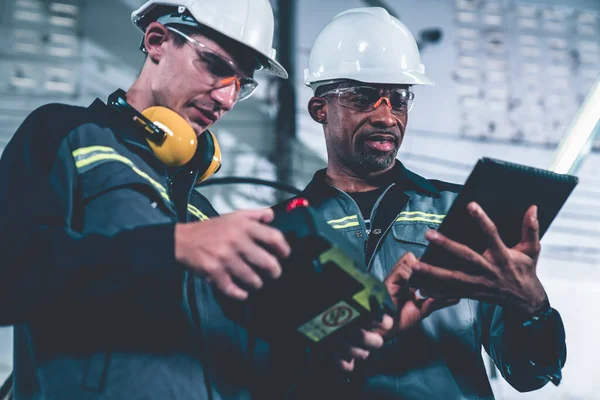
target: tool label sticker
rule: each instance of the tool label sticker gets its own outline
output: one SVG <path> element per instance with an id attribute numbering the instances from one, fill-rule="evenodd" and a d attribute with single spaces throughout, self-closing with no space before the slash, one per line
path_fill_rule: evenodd
<path id="1" fill-rule="evenodd" d="M 298 331 L 313 341 L 318 342 L 327 336 L 359 317 L 360 313 L 354 308 L 344 301 L 340 301 L 340 302 L 318 315 L 299 327 Z"/>

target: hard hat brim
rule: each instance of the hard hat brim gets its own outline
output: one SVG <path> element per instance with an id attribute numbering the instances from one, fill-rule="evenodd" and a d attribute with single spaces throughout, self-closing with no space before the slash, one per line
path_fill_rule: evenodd
<path id="1" fill-rule="evenodd" d="M 272 74 L 284 79 L 288 79 L 289 76 L 285 68 L 278 62 L 273 58 L 259 50 L 255 48 L 232 37 L 228 37 L 228 39 L 233 41 L 254 52 L 261 63 L 265 72 Z M 199 23 L 198 21 L 199 26 L 203 26 L 215 31 L 219 32 L 218 28 L 207 23 Z M 138 28 L 143 29 L 139 25 Z"/>
<path id="2" fill-rule="evenodd" d="M 248 46 L 247 47 L 253 50 L 258 53 L 261 60 L 264 59 L 267 63 L 267 65 L 264 65 L 264 71 L 272 75 L 274 75 L 283 79 L 288 79 L 289 76 L 285 68 L 278 62 L 272 58 L 265 55 Z"/>
<path id="3" fill-rule="evenodd" d="M 364 69 L 355 73 L 337 74 L 323 74 L 319 77 L 311 76 L 306 69 L 305 73 L 307 76 L 304 82 L 305 86 L 310 87 L 315 91 L 317 87 L 337 81 L 346 80 L 352 80 L 365 83 L 386 84 L 435 86 L 435 82 L 429 78 L 424 74 L 414 71 L 397 71 L 391 74 L 389 72 L 378 70 L 368 71 Z"/>
<path id="4" fill-rule="evenodd" d="M 264 71 L 268 73 L 287 80 L 289 76 L 285 68 L 270 55 L 263 52 L 233 37 L 227 36 L 232 40 L 255 53 L 262 66 Z M 131 22 L 144 34 L 149 21 L 143 21 L 143 17 L 154 8 L 161 5 L 173 7 L 177 5 L 171 0 L 166 0 L 163 2 L 159 2 L 153 3 L 149 1 L 131 14 Z M 218 27 L 213 26 L 209 23 L 203 22 L 202 23 L 195 21 L 198 24 L 219 32 Z M 173 23 L 182 23 L 181 21 Z"/>

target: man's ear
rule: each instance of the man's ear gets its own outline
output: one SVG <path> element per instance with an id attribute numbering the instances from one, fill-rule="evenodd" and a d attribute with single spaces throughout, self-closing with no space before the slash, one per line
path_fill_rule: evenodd
<path id="1" fill-rule="evenodd" d="M 327 118 L 327 102 L 324 98 L 320 97 L 312 97 L 308 104 L 308 109 L 309 113 L 313 119 L 317 122 L 321 124 L 326 124 Z"/>
<path id="2" fill-rule="evenodd" d="M 169 36 L 169 32 L 167 28 L 163 25 L 157 22 L 153 22 L 148 25 L 144 39 L 144 45 L 150 59 L 155 63 L 159 61 L 162 56 L 164 50 L 162 44 L 167 41 Z"/>

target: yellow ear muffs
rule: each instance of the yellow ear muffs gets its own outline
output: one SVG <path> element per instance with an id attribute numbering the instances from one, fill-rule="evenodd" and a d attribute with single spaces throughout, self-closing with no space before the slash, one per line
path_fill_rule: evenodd
<path id="1" fill-rule="evenodd" d="M 221 152 L 219 144 L 214 134 L 211 131 L 207 130 L 199 137 L 199 145 L 202 150 L 202 154 L 197 156 L 200 157 L 199 174 L 195 182 L 196 186 L 218 171 L 221 166 Z"/>
<path id="2" fill-rule="evenodd" d="M 150 137 L 146 138 L 147 142 L 158 159 L 164 164 L 169 167 L 177 167 L 185 165 L 191 160 L 195 153 L 198 145 L 196 135 L 193 129 L 185 119 L 175 112 L 165 107 L 156 106 L 145 109 L 141 114 L 166 133 L 162 140 L 155 140 Z"/>
<path id="3" fill-rule="evenodd" d="M 198 139 L 194 130 L 182 116 L 165 107 L 156 106 L 145 109 L 141 114 L 127 103 L 124 90 L 118 89 L 108 97 L 108 103 L 121 113 L 130 118 L 144 129 L 149 146 L 157 158 L 168 167 L 179 167 L 185 165 L 194 158 L 193 167 L 198 169 L 199 173 L 195 184 L 199 184 L 220 169 L 221 163 L 221 151 L 216 137 L 208 129 Z"/>

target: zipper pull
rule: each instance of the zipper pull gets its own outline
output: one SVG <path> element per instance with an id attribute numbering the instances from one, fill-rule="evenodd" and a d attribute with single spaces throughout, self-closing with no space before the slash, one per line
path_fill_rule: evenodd
<path id="1" fill-rule="evenodd" d="M 173 180 L 171 176 L 168 176 L 167 179 L 167 191 L 169 195 L 172 195 L 172 192 Z"/>

